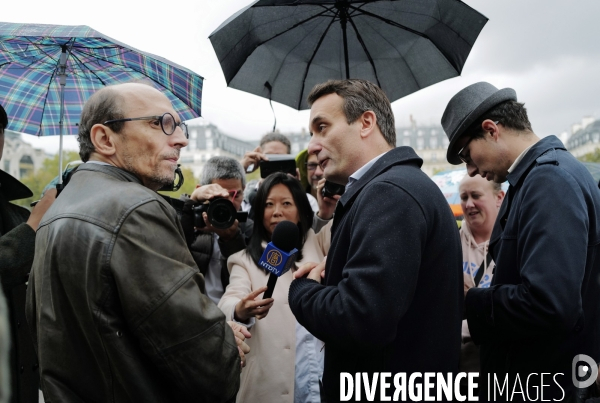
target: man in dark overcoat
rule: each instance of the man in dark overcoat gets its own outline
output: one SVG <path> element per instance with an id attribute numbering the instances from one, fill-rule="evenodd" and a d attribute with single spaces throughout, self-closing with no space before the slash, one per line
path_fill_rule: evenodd
<path id="1" fill-rule="evenodd" d="M 442 118 L 442 124 L 450 140 L 447 155 L 448 162 L 455 164 L 465 163 L 470 176 L 478 175 L 497 182 L 509 181 L 509 187 L 490 238 L 490 251 L 497 267 L 490 288 L 471 288 L 466 294 L 465 304 L 467 321 L 472 338 L 481 348 L 480 400 L 495 400 L 522 401 L 544 400 L 567 401 L 580 392 L 587 393 L 587 379 L 579 379 L 581 365 L 592 371 L 600 358 L 600 193 L 587 169 L 569 153 L 558 138 L 551 136 L 540 139 L 533 131 L 523 104 L 518 102 L 515 90 L 508 88 L 499 90 L 489 83 L 481 82 L 466 87 L 451 99 Z M 501 395 L 494 385 L 495 378 L 502 384 L 507 380 L 508 392 Z"/>
<path id="2" fill-rule="evenodd" d="M 49 191 L 31 213 L 26 209 L 11 203 L 11 201 L 31 197 L 32 193 L 27 187 L 5 171 L 0 170 L 0 279 L 3 293 L 6 298 L 10 326 L 7 330 L 10 334 L 9 338 L 11 346 L 9 351 L 10 385 L 3 385 L 0 378 L 0 397 L 11 394 L 11 402 L 38 402 L 39 375 L 34 348 L 27 327 L 25 316 L 25 303 L 26 283 L 34 257 L 35 234 L 41 218 L 55 198 L 56 190 Z M 4 150 L 4 131 L 9 121 L 4 108 L 0 105 L 0 161 Z M 4 371 L 0 368 L 0 375 Z"/>
<path id="3" fill-rule="evenodd" d="M 396 147 L 394 118 L 389 101 L 381 89 L 370 82 L 354 79 L 328 82 L 314 87 L 308 99 L 311 109 L 309 125 L 312 137 L 308 147 L 309 153 L 315 154 L 327 180 L 346 185 L 345 193 L 338 202 L 334 216 L 331 246 L 325 264 L 308 264 L 301 267 L 291 285 L 289 296 L 290 306 L 298 321 L 317 337 L 325 342 L 324 390 L 328 403 L 341 399 L 340 380 L 344 371 L 354 377 L 357 372 L 366 373 L 372 380 L 374 373 L 407 374 L 430 372 L 451 373 L 458 371 L 462 309 L 463 282 L 459 233 L 448 204 L 438 188 L 420 169 L 422 161 L 410 147 Z M 368 400 L 362 386 L 360 399 Z M 322 269 L 326 269 L 324 280 L 320 285 Z M 377 386 L 376 402 L 382 397 Z"/>

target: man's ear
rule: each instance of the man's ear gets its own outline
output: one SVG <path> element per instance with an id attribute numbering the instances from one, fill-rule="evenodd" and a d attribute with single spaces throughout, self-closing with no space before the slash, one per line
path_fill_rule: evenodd
<path id="1" fill-rule="evenodd" d="M 364 138 L 368 137 L 372 133 L 374 132 L 377 127 L 377 119 L 375 113 L 369 110 L 363 113 L 359 119 L 359 123 L 361 124 L 361 137 Z"/>
<path id="2" fill-rule="evenodd" d="M 91 127 L 90 133 L 90 137 L 91 141 L 94 146 L 96 152 L 103 156 L 108 157 L 113 155 L 116 153 L 115 140 L 118 135 L 108 128 L 108 127 L 101 124 L 96 124 Z"/>
<path id="3" fill-rule="evenodd" d="M 492 120 L 488 119 L 487 119 L 482 122 L 482 129 L 486 132 L 485 134 L 486 136 L 490 135 L 495 139 L 497 139 L 499 132 L 498 126 Z"/>

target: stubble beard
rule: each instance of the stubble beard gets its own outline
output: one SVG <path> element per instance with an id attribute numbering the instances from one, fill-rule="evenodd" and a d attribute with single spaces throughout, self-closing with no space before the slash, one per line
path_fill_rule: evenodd
<path id="1" fill-rule="evenodd" d="M 160 163 L 165 160 L 161 159 L 159 163 L 155 164 L 152 168 L 149 174 L 145 174 L 139 171 L 135 166 L 134 161 L 137 159 L 142 159 L 143 155 L 135 156 L 127 152 L 128 153 L 124 153 L 124 159 L 125 169 L 133 174 L 141 180 L 143 185 L 153 190 L 157 190 L 166 185 L 168 185 L 174 182 L 175 170 L 177 168 L 170 169 L 168 173 L 160 167 Z"/>

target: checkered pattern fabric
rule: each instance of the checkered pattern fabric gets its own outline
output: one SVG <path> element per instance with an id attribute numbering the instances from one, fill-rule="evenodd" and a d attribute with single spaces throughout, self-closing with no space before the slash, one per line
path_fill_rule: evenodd
<path id="1" fill-rule="evenodd" d="M 136 80 L 149 80 L 169 98 L 183 121 L 200 116 L 203 78 L 189 70 L 160 57 L 131 48 L 86 26 L 70 26 L 4 23 L 0 23 L 0 103 L 5 108 L 9 120 L 8 129 L 40 136 L 60 135 L 60 88 L 58 76 L 58 65 L 63 46 L 67 48 L 66 84 L 64 94 L 64 125 L 63 134 L 77 134 L 81 111 L 84 103 L 93 93 L 104 86 Z"/>

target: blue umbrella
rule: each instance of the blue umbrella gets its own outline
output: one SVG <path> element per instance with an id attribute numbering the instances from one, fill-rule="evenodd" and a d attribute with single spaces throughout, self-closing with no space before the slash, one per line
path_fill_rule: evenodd
<path id="1" fill-rule="evenodd" d="M 9 116 L 8 129 L 39 136 L 60 135 L 60 150 L 62 151 L 62 134 L 77 134 L 81 111 L 84 103 L 93 93 L 104 86 L 136 80 L 147 80 L 168 97 L 183 120 L 200 117 L 203 78 L 195 73 L 160 57 L 134 49 L 86 26 L 72 26 L 6 23 L 0 22 L 0 101 Z M 59 176 L 62 171 L 62 152 L 59 167 Z"/>

